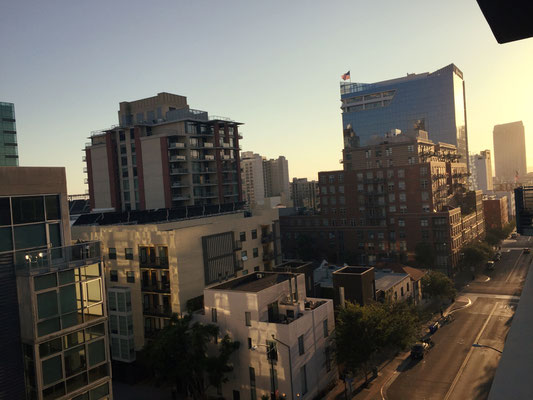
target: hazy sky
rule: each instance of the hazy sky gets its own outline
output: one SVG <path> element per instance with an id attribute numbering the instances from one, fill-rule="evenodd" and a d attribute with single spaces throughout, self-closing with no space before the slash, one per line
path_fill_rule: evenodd
<path id="1" fill-rule="evenodd" d="M 468 130 L 470 152 L 492 147 L 492 128 L 494 124 L 524 120 L 529 158 L 533 166 L 533 140 L 528 140 L 528 132 L 533 132 L 533 38 L 504 45 L 498 45 L 475 0 L 431 1 L 234 1 L 108 1 L 47 1 L 3 0 L 0 5 L 0 101 L 15 102 L 21 166 L 66 166 L 69 194 L 84 193 L 82 149 L 91 131 L 117 124 L 118 103 L 148 97 L 164 91 L 187 96 L 190 107 L 243 122 L 243 150 L 252 150 L 268 157 L 287 156 L 290 176 L 316 178 L 319 170 L 341 169 L 342 129 L 339 88 L 340 75 L 350 69 L 353 82 L 370 82 L 403 76 L 407 73 L 431 72 L 453 62 L 463 71 L 466 84 Z"/>

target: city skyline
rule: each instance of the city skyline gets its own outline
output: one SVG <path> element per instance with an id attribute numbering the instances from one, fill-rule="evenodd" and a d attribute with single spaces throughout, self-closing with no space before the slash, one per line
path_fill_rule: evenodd
<path id="1" fill-rule="evenodd" d="M 334 4 L 304 3 L 249 4 L 237 1 L 230 6 L 213 3 L 183 5 L 167 2 L 147 15 L 146 4 L 138 2 L 109 4 L 102 2 L 80 5 L 57 1 L 51 5 L 7 4 L 0 18 L 0 32 L 11 39 L 5 44 L 7 54 L 12 54 L 0 68 L 1 101 L 14 103 L 16 107 L 20 165 L 63 165 L 67 167 L 68 192 L 72 194 L 84 192 L 82 150 L 90 132 L 116 124 L 117 102 L 145 97 L 164 91 L 187 96 L 196 108 L 212 110 L 214 114 L 229 116 L 243 122 L 243 151 L 253 150 L 270 158 L 281 154 L 291 161 L 291 177 L 317 179 L 318 171 L 341 169 L 342 125 L 338 86 L 341 74 L 350 69 L 353 82 L 374 82 L 398 77 L 404 74 L 430 72 L 452 62 L 464 72 L 470 152 L 492 149 L 492 132 L 494 125 L 523 120 L 526 132 L 533 123 L 527 113 L 533 80 L 527 78 L 533 65 L 533 41 L 529 39 L 503 45 L 497 44 L 477 4 L 456 1 L 428 6 L 420 1 L 405 8 L 392 2 L 385 11 L 377 5 L 358 5 L 339 1 Z M 368 15 L 380 15 L 379 29 L 373 28 L 375 21 Z M 417 15 L 416 24 L 400 23 Z M 533 151 L 533 143 L 526 139 L 526 148 Z M 351 19 L 339 18 L 339 10 Z M 203 24 L 194 23 L 200 14 Z"/>

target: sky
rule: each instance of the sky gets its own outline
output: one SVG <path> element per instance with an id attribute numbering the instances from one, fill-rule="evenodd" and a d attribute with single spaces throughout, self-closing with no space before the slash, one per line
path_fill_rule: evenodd
<path id="1" fill-rule="evenodd" d="M 340 75 L 350 70 L 352 82 L 373 82 L 404 76 L 408 73 L 432 72 L 453 62 L 463 71 L 465 79 L 469 149 L 472 153 L 492 148 L 492 129 L 495 124 L 524 120 L 529 164 L 533 166 L 533 116 L 531 112 L 533 104 L 533 38 L 502 45 L 497 43 L 475 0 L 421 1 L 320 1 L 316 0 L 268 1 L 179 1 L 98 0 L 84 1 L 60 0 L 36 1 L 17 0 L 0 3 L 0 101 L 15 102 L 20 166 L 66 166 L 69 195 L 85 193 L 82 152 L 90 132 L 117 124 L 118 102 L 149 97 L 163 91 L 187 96 L 190 107 L 242 122 L 243 151 L 253 151 L 273 159 L 283 154 L 288 160 L 290 177 L 317 179 L 317 171 L 341 169 L 342 129 L 339 87 Z"/>

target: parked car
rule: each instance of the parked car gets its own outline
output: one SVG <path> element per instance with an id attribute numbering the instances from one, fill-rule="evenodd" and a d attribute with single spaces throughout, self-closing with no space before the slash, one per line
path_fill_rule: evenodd
<path id="1" fill-rule="evenodd" d="M 438 321 L 433 323 L 429 326 L 429 332 L 432 334 L 436 332 L 440 326 L 439 322 Z"/>
<path id="2" fill-rule="evenodd" d="M 493 261 L 488 261 L 486 264 L 487 271 L 488 270 L 494 270 L 495 268 L 495 262 Z"/>
<path id="3" fill-rule="evenodd" d="M 419 342 L 412 346 L 410 355 L 412 359 L 422 359 L 427 351 L 429 350 L 430 346 L 428 343 L 424 342 Z"/>
<path id="4" fill-rule="evenodd" d="M 530 254 L 530 248 L 524 248 L 523 251 L 524 254 Z"/>
<path id="5" fill-rule="evenodd" d="M 518 235 L 518 234 L 513 232 L 511 235 L 511 239 L 517 239 Z"/>
<path id="6" fill-rule="evenodd" d="M 501 259 L 501 254 L 502 253 L 498 252 L 494 255 L 493 260 L 494 261 L 500 261 Z"/>

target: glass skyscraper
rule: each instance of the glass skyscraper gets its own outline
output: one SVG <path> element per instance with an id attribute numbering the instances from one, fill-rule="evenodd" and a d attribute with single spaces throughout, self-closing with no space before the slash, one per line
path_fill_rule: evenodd
<path id="1" fill-rule="evenodd" d="M 14 103 L 0 102 L 0 166 L 18 166 L 18 154 L 16 132 Z"/>
<path id="2" fill-rule="evenodd" d="M 453 63 L 432 73 L 409 74 L 405 77 L 369 84 L 341 82 L 341 93 L 343 124 L 345 130 L 351 127 L 359 139 L 360 145 L 366 145 L 372 136 L 382 136 L 393 129 L 399 129 L 404 133 L 419 129 L 427 131 L 431 140 L 456 145 L 461 156 L 460 162 L 468 163 L 468 152 L 465 97 L 463 74 Z"/>

